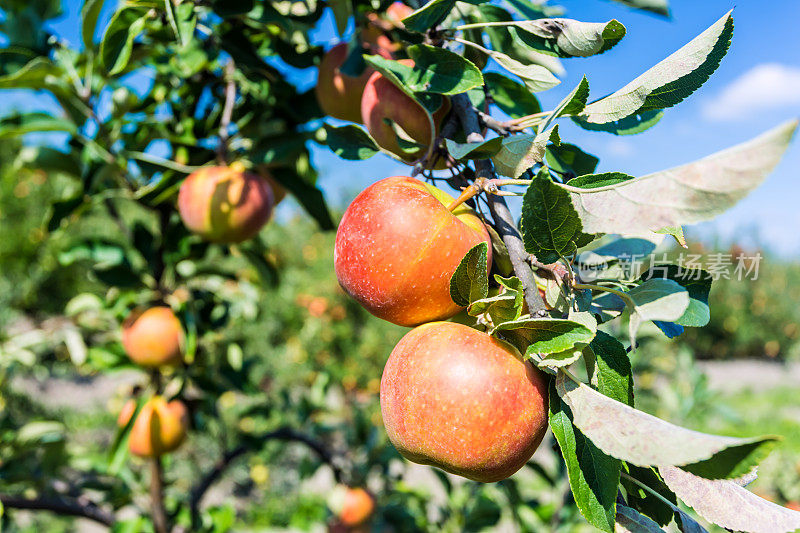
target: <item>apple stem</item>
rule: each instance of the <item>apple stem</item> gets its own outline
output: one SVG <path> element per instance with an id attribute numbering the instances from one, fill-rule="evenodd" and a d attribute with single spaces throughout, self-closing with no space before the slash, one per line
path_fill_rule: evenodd
<path id="1" fill-rule="evenodd" d="M 453 212 L 454 210 L 465 202 L 471 199 L 477 195 L 482 189 L 474 183 L 466 187 L 462 192 L 447 208 L 449 211 Z"/>

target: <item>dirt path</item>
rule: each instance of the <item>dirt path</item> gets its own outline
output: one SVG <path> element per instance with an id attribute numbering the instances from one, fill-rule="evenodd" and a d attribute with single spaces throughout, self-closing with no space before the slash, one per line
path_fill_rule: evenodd
<path id="1" fill-rule="evenodd" d="M 134 384 L 142 379 L 142 373 L 131 370 L 111 374 L 72 378 L 51 378 L 45 381 L 38 381 L 30 377 L 14 379 L 13 385 L 16 389 L 39 398 L 46 406 L 66 408 L 87 411 L 103 408 L 108 400 L 121 386 Z M 797 387 L 800 382 L 800 362 L 787 365 L 764 360 L 738 360 L 718 362 L 699 362 L 698 366 L 708 375 L 710 389 L 725 392 L 732 392 L 755 387 L 760 388 Z"/>
<path id="2" fill-rule="evenodd" d="M 785 364 L 764 360 L 736 360 L 734 361 L 710 362 L 698 362 L 699 368 L 705 372 L 709 379 L 709 385 L 711 389 L 723 392 L 733 392 L 750 388 L 768 389 L 784 387 L 800 387 L 800 363 Z"/>

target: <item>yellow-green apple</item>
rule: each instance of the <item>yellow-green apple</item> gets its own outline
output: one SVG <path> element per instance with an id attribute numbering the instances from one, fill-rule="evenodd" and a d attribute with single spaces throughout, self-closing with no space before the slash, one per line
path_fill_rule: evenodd
<path id="1" fill-rule="evenodd" d="M 188 229 L 209 241 L 221 243 L 238 243 L 249 239 L 257 234 L 270 218 L 274 204 L 273 193 L 267 181 L 258 175 L 244 171 L 243 166 L 234 164 L 230 166 L 206 167 L 192 173 L 185 179 L 179 191 L 178 206 L 181 218 Z"/>
<path id="2" fill-rule="evenodd" d="M 348 530 L 364 524 L 373 514 L 375 507 L 375 501 L 372 495 L 363 488 L 359 487 L 350 487 L 343 485 L 339 485 L 333 489 L 328 500 L 329 506 L 338 519 L 338 523 L 343 526 Z"/>
<path id="3" fill-rule="evenodd" d="M 422 105 L 406 94 L 379 72 L 374 72 L 366 83 L 361 101 L 361 117 L 365 126 L 378 145 L 408 163 L 412 164 L 426 153 L 428 147 L 438 133 L 442 123 L 450 108 L 450 100 L 442 96 L 441 105 L 433 114 L 435 131 L 431 132 L 431 125 L 426 112 Z M 413 67 L 414 61 L 406 59 L 398 62 Z M 442 163 L 436 168 L 445 168 Z"/>
<path id="4" fill-rule="evenodd" d="M 184 334 L 181 323 L 170 308 L 162 306 L 156 306 L 143 311 L 135 309 L 123 323 L 122 334 L 122 344 L 129 358 L 135 363 L 145 367 L 175 366 L 182 361 Z"/>
<path id="5" fill-rule="evenodd" d="M 375 316 L 399 325 L 413 326 L 426 322 L 450 318 L 463 309 L 450 298 L 450 279 L 465 254 L 473 247 L 483 241 L 489 244 L 489 264 L 491 260 L 490 237 L 481 219 L 468 207 L 462 204 L 450 212 L 447 207 L 454 201 L 452 196 L 433 186 L 409 177 L 397 176 L 383 179 L 361 192 L 347 208 L 339 225 L 335 241 L 334 264 L 337 277 L 341 286 Z"/>
<path id="6" fill-rule="evenodd" d="M 380 397 L 382 416 L 390 440 L 400 453 L 411 461 L 432 466 L 479 482 L 494 482 L 510 477 L 526 463 L 540 444 L 547 428 L 547 379 L 511 345 L 480 331 L 453 322 L 437 322 L 419 326 L 404 336 L 391 353 L 382 375 Z"/>
<path id="7" fill-rule="evenodd" d="M 161 396 L 154 396 L 143 405 L 131 429 L 129 439 L 129 448 L 131 453 L 143 457 L 156 457 L 172 451 L 178 448 L 185 438 L 188 428 L 188 414 L 185 406 L 182 402 L 175 400 L 168 402 Z"/>

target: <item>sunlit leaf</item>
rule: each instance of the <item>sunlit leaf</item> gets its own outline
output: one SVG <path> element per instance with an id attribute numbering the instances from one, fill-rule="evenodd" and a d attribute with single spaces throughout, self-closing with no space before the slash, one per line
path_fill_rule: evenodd
<path id="1" fill-rule="evenodd" d="M 711 480 L 702 478 L 678 468 L 663 465 L 659 470 L 667 485 L 676 493 L 678 497 L 705 519 L 728 530 L 752 533 L 789 533 L 800 529 L 800 512 L 785 508 L 757 496 L 731 480 Z"/>

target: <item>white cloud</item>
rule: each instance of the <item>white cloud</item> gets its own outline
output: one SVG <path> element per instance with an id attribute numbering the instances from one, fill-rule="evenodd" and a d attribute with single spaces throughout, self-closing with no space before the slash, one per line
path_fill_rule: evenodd
<path id="1" fill-rule="evenodd" d="M 619 157 L 629 157 L 635 152 L 633 145 L 628 141 L 617 138 L 613 138 L 607 142 L 606 153 Z"/>
<path id="2" fill-rule="evenodd" d="M 767 110 L 800 105 L 800 68 L 776 63 L 764 63 L 754 67 L 740 76 L 723 89 L 717 97 L 706 102 L 702 110 L 705 118 L 717 121 L 731 121 L 750 116 Z"/>

